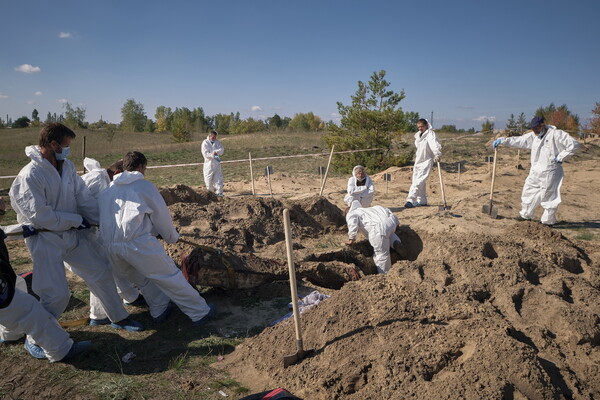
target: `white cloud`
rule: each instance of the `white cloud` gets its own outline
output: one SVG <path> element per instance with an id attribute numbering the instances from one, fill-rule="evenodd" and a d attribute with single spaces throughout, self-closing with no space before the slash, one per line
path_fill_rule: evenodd
<path id="1" fill-rule="evenodd" d="M 252 106 L 251 109 L 251 111 L 255 112 L 259 111 L 263 111 L 261 107 L 259 106 Z"/>
<path id="2" fill-rule="evenodd" d="M 495 116 L 480 116 L 476 118 L 473 120 L 482 122 L 487 120 L 491 122 L 497 121 Z"/>
<path id="3" fill-rule="evenodd" d="M 4 99 L 8 98 L 8 96 L 1 93 L 0 94 L 0 99 Z"/>
<path id="4" fill-rule="evenodd" d="M 35 94 L 37 96 L 41 96 L 44 94 L 40 91 L 36 91 Z"/>
<path id="5" fill-rule="evenodd" d="M 15 70 L 16 71 L 25 73 L 30 74 L 41 72 L 41 68 L 39 67 L 35 67 L 29 64 L 24 64 L 22 65 L 14 68 Z"/>
<path id="6" fill-rule="evenodd" d="M 73 35 L 69 32 L 60 32 L 58 36 L 62 39 L 67 38 L 71 38 L 72 36 Z"/>
<path id="7" fill-rule="evenodd" d="M 68 102 L 68 100 L 63 98 L 59 99 L 57 99 L 57 103 L 61 103 L 63 104 Z"/>
<path id="8" fill-rule="evenodd" d="M 31 105 L 35 103 L 33 100 L 28 100 L 27 103 L 29 105 Z"/>

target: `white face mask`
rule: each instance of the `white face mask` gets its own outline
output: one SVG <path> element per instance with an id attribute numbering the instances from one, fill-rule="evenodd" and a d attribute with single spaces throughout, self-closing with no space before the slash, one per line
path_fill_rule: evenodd
<path id="1" fill-rule="evenodd" d="M 55 158 L 60 161 L 64 161 L 70 154 L 70 147 L 63 147 L 61 153 L 56 153 L 55 151 Z"/>

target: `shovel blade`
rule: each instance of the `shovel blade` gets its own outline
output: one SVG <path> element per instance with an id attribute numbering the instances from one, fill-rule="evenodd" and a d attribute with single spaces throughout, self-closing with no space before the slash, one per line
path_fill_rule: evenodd
<path id="1" fill-rule="evenodd" d="M 482 213 L 487 214 L 493 218 L 496 219 L 498 218 L 498 212 L 496 207 L 492 205 L 484 205 L 482 208 Z"/>
<path id="2" fill-rule="evenodd" d="M 298 353 L 293 353 L 295 354 L 285 355 L 283 361 L 284 368 L 286 368 L 289 366 L 294 364 L 300 360 Z"/>
<path id="3" fill-rule="evenodd" d="M 446 211 L 451 209 L 451 206 L 445 205 L 441 205 L 439 206 L 438 207 L 438 211 Z"/>

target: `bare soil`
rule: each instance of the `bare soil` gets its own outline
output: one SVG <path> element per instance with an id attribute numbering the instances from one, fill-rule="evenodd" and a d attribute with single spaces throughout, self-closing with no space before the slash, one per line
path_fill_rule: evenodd
<path id="1" fill-rule="evenodd" d="M 279 386 L 304 399 L 403 399 L 407 398 L 482 399 L 600 399 L 600 199 L 594 191 L 600 186 L 600 167 L 593 157 L 566 164 L 558 224 L 551 228 L 534 221 L 517 221 L 521 190 L 529 165 L 522 159 L 524 170 L 515 168 L 508 156 L 501 158 L 493 197 L 501 218 L 493 219 L 481 212 L 482 205 L 489 203 L 490 167 L 484 162 L 461 167 L 460 183 L 456 166 L 444 164 L 445 194 L 450 210 L 437 210 L 442 200 L 436 169 L 430 174 L 428 189 L 430 206 L 404 210 L 403 206 L 411 176 L 411 167 L 395 168 L 373 176 L 377 191 L 374 203 L 388 207 L 400 218 L 398 233 L 406 250 L 402 257 L 392 252 L 393 266 L 388 275 L 375 274 L 371 248 L 365 238 L 350 247 L 341 244 L 347 239 L 343 208 L 346 178 L 329 178 L 323 197 L 319 197 L 320 181 L 276 174 L 272 176 L 273 197 L 264 194 L 269 192 L 266 180 L 255 182 L 260 196 L 248 196 L 250 182 L 227 182 L 224 198 L 219 198 L 201 188 L 177 187 L 160 188 L 184 241 L 165 248 L 178 264 L 189 265 L 199 284 L 213 287 L 203 295 L 218 306 L 218 316 L 206 327 L 209 333 L 222 337 L 247 337 L 234 348 L 211 349 L 223 357 L 208 367 L 195 363 L 194 372 L 179 374 L 164 365 L 176 352 L 166 347 L 157 355 L 150 357 L 148 344 L 185 348 L 198 339 L 179 312 L 164 326 L 150 327 L 146 336 L 106 332 L 99 346 L 117 346 L 121 352 L 134 347 L 142 362 L 124 366 L 124 376 L 163 372 L 159 380 L 192 396 L 203 394 L 204 398 L 223 398 L 205 390 L 210 381 L 231 377 L 255 393 Z M 282 212 L 286 207 L 291 211 L 294 251 L 301 295 L 316 289 L 332 296 L 300 316 L 304 345 L 309 352 L 301 362 L 284 369 L 283 356 L 296 352 L 293 322 L 287 321 L 268 326 L 287 311 L 289 292 Z M 72 394 L 71 398 L 87 398 L 78 388 L 65 389 L 64 385 L 47 394 L 23 377 L 38 362 L 24 357 L 22 365 L 3 363 L 5 381 L 0 392 L 15 398 L 50 398 Z M 78 364 L 59 367 L 75 375 L 81 370 L 95 370 L 89 357 Z M 168 394 L 149 379 L 144 398 L 161 398 Z M 92 328 L 68 328 L 81 338 L 94 335 Z M 86 316 L 85 303 L 70 313 L 67 317 Z M 16 243 L 10 247 L 17 257 L 26 256 Z M 231 398 L 243 398 L 243 394 L 224 388 Z M 392 174 L 391 183 L 383 182 L 383 173 Z M 191 360 L 206 352 L 193 349 Z M 143 310 L 139 310 L 141 321 L 147 321 Z M 180 337 L 172 334 L 177 325 Z M 91 355 L 101 357 L 101 349 Z"/>

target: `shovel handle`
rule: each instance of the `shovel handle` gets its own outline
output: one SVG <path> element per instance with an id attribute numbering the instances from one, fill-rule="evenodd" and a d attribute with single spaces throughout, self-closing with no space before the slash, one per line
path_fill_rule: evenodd
<path id="1" fill-rule="evenodd" d="M 494 158 L 492 172 L 491 188 L 490 193 L 490 208 L 491 210 L 493 200 L 493 196 L 495 180 L 496 169 L 497 155 L 497 148 L 495 148 L 494 151 Z"/>
<path id="2" fill-rule="evenodd" d="M 439 161 L 437 161 L 437 166 L 439 177 L 439 178 L 441 189 L 443 204 L 444 208 L 446 208 L 446 201 L 444 187 L 442 175 Z"/>
<path id="3" fill-rule="evenodd" d="M 292 244 L 290 218 L 288 209 L 283 209 L 283 215 L 285 234 L 287 256 L 288 262 L 289 275 L 294 321 L 296 337 L 296 344 L 299 355 L 303 353 L 303 348 L 298 305 L 297 287 L 296 280 L 294 261 Z"/>

